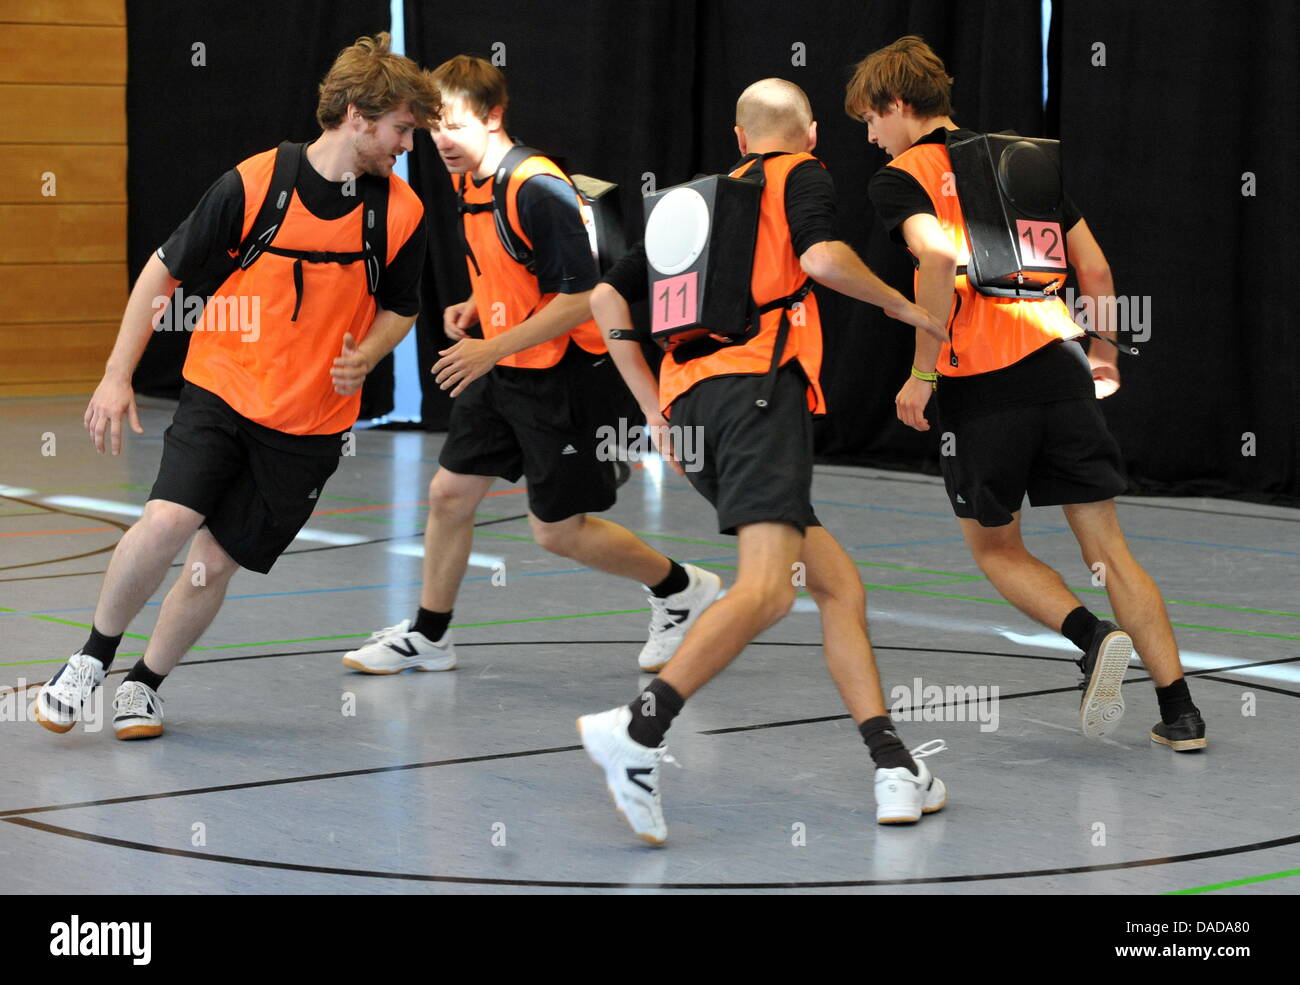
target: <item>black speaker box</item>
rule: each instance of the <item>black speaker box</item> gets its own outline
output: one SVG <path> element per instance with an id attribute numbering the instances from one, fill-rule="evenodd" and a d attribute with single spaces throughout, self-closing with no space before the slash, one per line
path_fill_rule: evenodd
<path id="1" fill-rule="evenodd" d="M 1064 284 L 1067 271 L 1066 248 L 1062 221 L 1064 200 L 1059 141 L 1004 134 L 988 134 L 951 142 L 948 150 L 970 246 L 967 280 L 982 294 L 1005 297 L 1046 298 Z"/>
<path id="2" fill-rule="evenodd" d="M 742 336 L 751 315 L 751 275 L 758 228 L 762 187 L 758 182 L 710 175 L 645 197 L 646 228 L 645 233 L 652 338 L 665 350 L 709 334 Z"/>

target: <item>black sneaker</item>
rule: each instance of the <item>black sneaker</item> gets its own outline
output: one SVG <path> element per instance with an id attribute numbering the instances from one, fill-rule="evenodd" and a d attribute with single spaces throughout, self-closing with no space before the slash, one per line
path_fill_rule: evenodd
<path id="1" fill-rule="evenodd" d="M 1167 745 L 1179 752 L 1188 752 L 1206 748 L 1207 742 L 1205 737 L 1206 727 L 1199 711 L 1193 710 L 1181 714 L 1174 722 L 1168 724 L 1161 720 L 1151 730 L 1150 737 L 1153 742 Z"/>
<path id="2" fill-rule="evenodd" d="M 1112 622 L 1100 621 L 1087 653 L 1076 662 L 1085 676 L 1080 686 L 1084 693 L 1081 699 L 1079 716 L 1081 728 L 1086 737 L 1101 738 L 1113 731 L 1118 725 L 1124 713 L 1125 708 L 1121 692 L 1121 686 L 1133 649 L 1131 638 Z"/>

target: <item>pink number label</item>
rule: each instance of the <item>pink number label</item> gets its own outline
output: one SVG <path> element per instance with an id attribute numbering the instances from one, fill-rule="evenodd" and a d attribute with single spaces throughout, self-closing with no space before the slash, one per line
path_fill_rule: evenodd
<path id="1" fill-rule="evenodd" d="M 1067 267 L 1060 225 L 1054 222 L 1041 222 L 1017 220 L 1017 228 L 1018 236 L 1023 245 L 1021 250 L 1022 258 L 1026 265 L 1052 267 L 1063 269 Z"/>
<path id="2" fill-rule="evenodd" d="M 652 311 L 652 333 L 659 333 L 684 325 L 688 325 L 697 321 L 697 293 L 698 271 L 656 281 L 653 285 L 651 301 Z"/>

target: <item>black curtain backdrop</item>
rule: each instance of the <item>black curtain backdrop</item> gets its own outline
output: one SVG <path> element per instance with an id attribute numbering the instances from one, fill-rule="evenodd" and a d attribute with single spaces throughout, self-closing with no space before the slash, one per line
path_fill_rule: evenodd
<path id="1" fill-rule="evenodd" d="M 797 6 L 770 0 L 651 0 L 450 4 L 406 0 L 407 53 L 428 68 L 461 51 L 501 60 L 512 90 L 508 129 L 575 170 L 619 182 L 628 234 L 638 235 L 642 191 L 728 168 L 738 156 L 731 131 L 735 98 L 748 83 L 773 74 L 797 82 L 809 93 L 819 125 L 818 153 L 831 169 L 840 197 L 841 233 L 885 279 L 910 293 L 911 269 L 903 252 L 885 237 L 866 198 L 866 181 L 887 159 L 842 111 L 843 87 L 856 60 L 905 33 L 920 33 L 939 51 L 954 78 L 955 119 L 964 126 L 1062 138 L 1068 187 L 1108 255 L 1120 295 L 1150 299 L 1151 334 L 1140 356 L 1122 360 L 1122 390 L 1102 405 L 1126 453 L 1133 491 L 1190 493 L 1300 503 L 1300 400 L 1294 318 L 1281 292 L 1300 255 L 1295 228 L 1300 13 L 1282 0 L 1242 7 L 1223 0 L 1194 4 L 1055 0 L 1051 43 L 1052 93 L 1043 111 L 1040 0 L 812 2 Z M 388 26 L 387 0 L 341 3 L 158 5 L 128 0 L 129 251 L 131 276 L 225 167 L 282 139 L 313 137 L 316 84 L 341 46 Z M 911 361 L 911 333 L 867 306 L 818 289 L 827 335 L 823 376 L 832 412 L 818 427 L 819 456 L 826 461 L 937 471 L 938 433 L 916 434 L 895 421 L 892 401 Z M 441 330 L 441 309 L 468 294 L 450 183 L 426 135 L 419 134 L 411 176 L 429 211 L 430 255 L 418 334 L 422 369 L 447 342 Z M 185 336 L 159 334 L 137 378 L 176 386 Z M 426 380 L 425 426 L 444 427 L 450 402 Z M 387 409 L 391 382 L 378 376 L 366 390 L 369 404 Z M 206 67 L 191 65 L 194 42 L 206 43 Z"/>
<path id="2" fill-rule="evenodd" d="M 150 255 L 185 217 L 211 183 L 241 160 L 286 140 L 307 141 L 321 133 L 315 119 L 319 83 L 340 51 L 359 37 L 390 29 L 389 0 L 286 0 L 266 5 L 230 0 L 162 4 L 148 0 L 128 0 L 128 268 L 132 283 Z M 185 332 L 156 332 L 134 377 L 137 391 L 175 397 L 189 337 Z M 390 359 L 367 384 L 362 416 L 377 416 L 391 410 L 392 374 Z M 183 285 L 194 290 L 207 285 Z"/>
<path id="3" fill-rule="evenodd" d="M 1035 0 L 1008 0 L 955 4 L 935 0 L 791 4 L 777 0 L 640 0 L 615 4 L 581 0 L 575 3 L 513 3 L 460 7 L 452 18 L 436 4 L 407 3 L 407 50 L 430 68 L 461 52 L 497 59 L 510 83 L 509 133 L 564 160 L 569 169 L 618 182 L 630 241 L 639 239 L 643 192 L 650 181 L 660 188 L 688 180 L 697 173 L 726 171 L 739 157 L 733 132 L 735 100 L 748 84 L 771 75 L 789 79 L 806 89 L 819 122 L 818 152 L 836 179 L 842 234 L 884 278 L 910 294 L 911 268 L 904 254 L 880 230 L 866 195 L 866 182 L 887 157 L 866 141 L 866 128 L 843 113 L 844 88 L 854 64 L 871 51 L 907 33 L 920 33 L 941 53 L 955 78 L 959 120 L 970 126 L 1040 134 L 1043 126 L 1041 5 Z M 818 451 L 824 460 L 937 470 L 938 434 L 922 435 L 905 428 L 894 418 L 893 397 L 908 372 L 913 346 L 911 331 L 865 305 L 818 287 L 826 339 L 824 377 L 831 413 L 818 427 Z M 417 140 L 412 180 L 430 208 L 431 254 L 420 327 L 423 364 L 447 342 L 441 327 L 441 309 L 468 295 L 467 274 L 455 230 L 454 193 L 429 139 Z M 445 426 L 449 402 L 426 386 L 424 419 Z"/>
<path id="4" fill-rule="evenodd" d="M 1296 221 L 1300 208 L 1296 163 L 1300 156 L 1300 11 L 1292 2 L 1140 4 L 1086 0 L 1060 0 L 1060 129 L 1067 160 L 1067 183 L 1112 264 L 1117 294 L 1151 297 L 1150 338 L 1139 357 L 1121 361 L 1123 386 L 1102 405 L 1126 455 L 1133 487 L 1149 493 L 1225 495 L 1293 505 L 1300 500 L 1300 394 L 1296 379 L 1300 364 L 1290 280 L 1300 258 Z"/>

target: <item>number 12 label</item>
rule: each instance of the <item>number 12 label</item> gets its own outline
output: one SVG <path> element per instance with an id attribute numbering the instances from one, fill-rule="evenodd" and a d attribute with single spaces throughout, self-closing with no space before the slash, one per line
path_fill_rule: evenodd
<path id="1" fill-rule="evenodd" d="M 654 282 L 652 290 L 652 333 L 657 333 L 697 322 L 697 292 L 698 272 L 691 272 Z"/>
<path id="2" fill-rule="evenodd" d="M 1017 234 L 1022 245 L 1021 250 L 1023 262 L 1028 266 L 1051 267 L 1063 269 L 1067 267 L 1063 246 L 1060 225 L 1054 222 L 1040 222 L 1017 220 Z"/>

